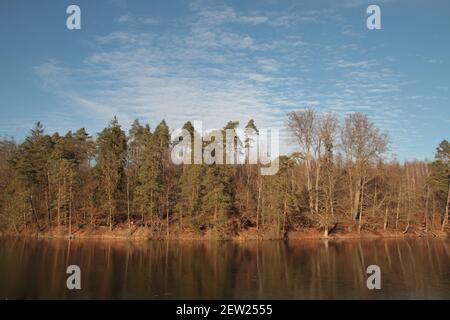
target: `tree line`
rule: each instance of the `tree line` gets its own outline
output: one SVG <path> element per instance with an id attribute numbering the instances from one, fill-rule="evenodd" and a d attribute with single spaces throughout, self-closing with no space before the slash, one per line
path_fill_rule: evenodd
<path id="1" fill-rule="evenodd" d="M 434 161 L 407 161 L 403 163 L 387 159 L 389 137 L 372 123 L 365 114 L 358 113 L 350 114 L 340 120 L 336 115 L 319 113 L 311 108 L 287 113 L 286 124 L 295 145 L 295 152 L 279 157 L 279 171 L 275 176 L 260 175 L 260 166 L 246 163 L 238 165 L 172 164 L 171 151 L 177 141 L 171 141 L 169 128 L 163 119 L 152 131 L 149 125 L 142 125 L 136 119 L 127 133 L 123 130 L 116 117 L 94 138 L 83 128 L 73 132 L 47 134 L 39 121 L 19 145 L 11 138 L 0 139 L 0 230 L 17 233 L 63 230 L 69 235 L 81 229 L 98 228 L 127 228 L 131 234 L 139 227 L 148 229 L 155 237 L 172 236 L 192 232 L 224 238 L 249 231 L 266 238 L 284 238 L 288 232 L 315 229 L 327 234 L 342 231 L 387 231 L 432 233 L 445 230 L 448 224 L 450 195 L 450 143 L 444 139 L 437 148 Z M 198 133 L 188 121 L 183 127 L 194 138 Z M 232 143 L 248 148 L 252 141 L 250 137 Z M 224 126 L 223 130 L 238 128 L 239 123 L 231 121 Z M 250 119 L 245 128 L 258 132 L 255 122 Z"/>

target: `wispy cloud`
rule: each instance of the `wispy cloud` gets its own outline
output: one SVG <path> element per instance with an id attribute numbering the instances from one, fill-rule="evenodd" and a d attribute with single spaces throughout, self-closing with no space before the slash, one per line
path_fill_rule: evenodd
<path id="1" fill-rule="evenodd" d="M 155 25 L 159 24 L 159 19 L 152 17 L 140 17 L 128 12 L 128 13 L 122 15 L 117 18 L 117 22 L 121 24 L 142 25 Z"/>
<path id="2" fill-rule="evenodd" d="M 340 59 L 334 63 L 335 66 L 341 68 L 361 68 L 366 69 L 372 66 L 372 67 L 377 65 L 378 64 L 374 61 L 348 61 Z"/>
<path id="3" fill-rule="evenodd" d="M 444 62 L 443 60 L 439 59 L 430 59 L 429 58 L 428 63 L 435 64 L 443 64 Z"/>
<path id="4" fill-rule="evenodd" d="M 402 116 L 401 95 L 405 82 L 401 74 L 395 71 L 395 64 L 388 58 L 374 60 L 367 57 L 365 49 L 359 44 L 363 36 L 352 34 L 354 29 L 334 10 L 305 10 L 300 13 L 284 12 L 239 12 L 229 6 L 199 5 L 194 2 L 190 4 L 191 15 L 178 23 L 180 32 L 154 30 L 151 26 L 162 22 L 150 17 L 136 16 L 128 12 L 118 18 L 117 23 L 124 29 L 92 37 L 94 50 L 85 56 L 82 65 L 75 66 L 54 60 L 45 61 L 34 69 L 43 81 L 44 87 L 67 101 L 68 105 L 84 110 L 104 123 L 116 114 L 125 125 L 129 125 L 135 117 L 154 124 L 165 117 L 174 128 L 189 120 L 202 120 L 210 128 L 222 127 L 228 120 L 239 120 L 242 124 L 254 117 L 259 126 L 284 127 L 285 113 L 290 110 L 312 106 L 320 111 L 337 113 L 341 115 L 357 111 L 367 112 L 382 128 L 395 132 L 401 140 L 407 133 L 400 131 L 412 127 L 410 119 Z M 309 23 L 319 24 L 325 21 L 335 26 L 336 36 L 342 36 L 342 41 L 331 43 L 326 39 L 312 38 L 296 29 L 290 29 L 294 24 Z M 125 26 L 140 23 L 151 27 L 142 32 Z M 275 33 L 275 37 L 260 36 L 268 29 Z M 348 1 L 349 6 L 358 6 L 361 1 Z M 420 104 L 422 97 L 418 97 L 410 100 Z M 290 149 L 287 143 L 283 150 Z"/>

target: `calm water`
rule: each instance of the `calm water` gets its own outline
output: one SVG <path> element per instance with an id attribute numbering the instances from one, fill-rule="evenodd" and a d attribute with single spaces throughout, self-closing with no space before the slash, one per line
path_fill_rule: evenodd
<path id="1" fill-rule="evenodd" d="M 450 299 L 450 240 L 377 240 L 279 242 L 275 241 L 237 243 L 219 242 L 210 243 L 198 242 L 122 242 L 30 240 L 0 239 L 0 299 L 7 299 L 191 299 L 380 299 L 419 298 Z M 70 291 L 66 289 L 66 266 L 73 264 L 81 266 L 82 291 Z M 366 287 L 366 267 L 372 264 L 380 265 L 382 273 L 382 289 L 369 291 Z"/>

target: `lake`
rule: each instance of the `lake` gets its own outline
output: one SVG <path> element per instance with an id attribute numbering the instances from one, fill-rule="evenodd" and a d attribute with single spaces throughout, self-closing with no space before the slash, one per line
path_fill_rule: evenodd
<path id="1" fill-rule="evenodd" d="M 7 299 L 450 299 L 450 239 L 370 240 L 306 241 L 253 241 L 238 243 L 229 242 L 161 241 L 135 241 L 47 240 L 0 238 L 0 299 Z M 68 290 L 66 286 L 66 268 L 70 265 L 78 265 L 81 270 L 81 290 Z M 381 290 L 368 290 L 366 286 L 366 268 L 370 265 L 378 265 L 381 270 Z"/>

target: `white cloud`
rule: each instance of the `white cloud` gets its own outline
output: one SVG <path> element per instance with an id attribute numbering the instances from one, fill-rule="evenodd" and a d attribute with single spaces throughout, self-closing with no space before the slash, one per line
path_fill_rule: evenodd
<path id="1" fill-rule="evenodd" d="M 328 44 L 315 39 L 306 39 L 301 32 L 285 32 L 270 40 L 259 37 L 250 31 L 260 25 L 266 29 L 279 19 L 280 25 L 287 26 L 297 23 L 319 23 L 325 13 L 321 10 L 304 12 L 300 15 L 279 12 L 263 14 L 259 12 L 241 14 L 230 8 L 219 10 L 208 9 L 194 4 L 192 8 L 194 17 L 182 24 L 182 33 L 149 31 L 117 31 L 95 37 L 95 50 L 85 57 L 82 65 L 78 67 L 70 66 L 54 61 L 45 62 L 35 69 L 48 90 L 61 96 L 70 107 L 87 111 L 89 119 L 99 119 L 103 125 L 116 114 L 127 127 L 135 117 L 154 124 L 165 118 L 174 129 L 189 120 L 202 120 L 210 128 L 222 127 L 228 120 L 238 120 L 243 124 L 253 117 L 259 127 L 279 126 L 284 127 L 285 113 L 289 110 L 311 106 L 325 112 L 332 111 L 343 115 L 349 112 L 360 111 L 381 115 L 376 121 L 387 127 L 395 127 L 390 120 L 407 128 L 409 120 L 403 118 L 393 102 L 402 85 L 397 74 L 385 66 L 383 60 L 365 60 L 356 37 L 350 43 Z M 121 24 L 135 23 L 137 17 L 127 13 L 118 19 Z M 240 24 L 238 29 L 227 23 Z M 312 17 L 302 21 L 301 17 Z"/>
<path id="2" fill-rule="evenodd" d="M 263 71 L 274 72 L 272 71 L 277 71 L 280 66 L 280 65 L 276 60 L 268 58 L 259 58 L 261 59 L 257 59 L 257 64 L 260 65 Z"/>
<path id="3" fill-rule="evenodd" d="M 346 27 L 348 28 L 345 28 L 342 32 L 343 35 L 351 37 L 357 37 L 361 36 L 361 34 L 357 32 L 353 31 L 353 29 Z"/>
<path id="4" fill-rule="evenodd" d="M 250 74 L 248 75 L 249 79 L 259 82 L 265 82 L 273 80 L 271 79 L 273 78 L 264 75 L 258 74 Z"/>
<path id="5" fill-rule="evenodd" d="M 256 25 L 268 22 L 269 20 L 267 17 L 263 16 L 243 16 L 239 18 L 238 21 L 245 24 L 249 24 Z"/>
<path id="6" fill-rule="evenodd" d="M 135 15 L 131 13 L 127 13 L 122 15 L 117 18 L 117 22 L 121 24 L 145 25 L 155 25 L 159 24 L 159 19 L 158 19 L 151 17 L 140 17 Z"/>
<path id="7" fill-rule="evenodd" d="M 435 64 L 442 64 L 444 63 L 443 60 L 439 59 L 430 59 L 429 58 L 428 63 Z"/>
<path id="8" fill-rule="evenodd" d="M 348 61 L 341 59 L 333 63 L 333 65 L 340 68 L 362 68 L 364 69 L 373 66 L 377 65 L 377 62 L 373 61 Z"/>

